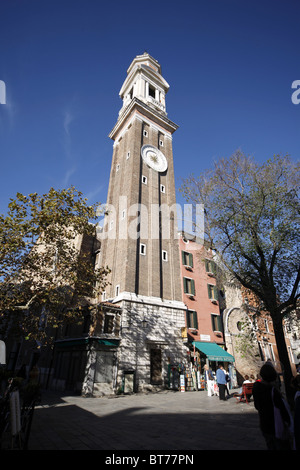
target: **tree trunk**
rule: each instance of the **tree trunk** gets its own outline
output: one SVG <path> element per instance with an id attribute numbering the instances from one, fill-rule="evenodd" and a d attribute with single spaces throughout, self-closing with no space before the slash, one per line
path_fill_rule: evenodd
<path id="1" fill-rule="evenodd" d="M 286 396 L 289 403 L 291 406 L 293 403 L 293 390 L 291 386 L 291 381 L 293 377 L 287 348 L 285 339 L 282 318 L 277 312 L 276 314 L 271 315 L 273 321 L 273 325 L 277 347 L 280 362 L 281 362 L 285 388 Z"/>

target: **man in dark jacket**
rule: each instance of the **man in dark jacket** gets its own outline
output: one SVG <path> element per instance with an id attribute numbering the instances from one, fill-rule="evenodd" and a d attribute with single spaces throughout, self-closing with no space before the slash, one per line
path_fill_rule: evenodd
<path id="1" fill-rule="evenodd" d="M 216 377 L 219 390 L 219 399 L 225 401 L 226 401 L 225 393 L 227 384 L 226 376 L 224 370 L 223 371 L 223 366 L 219 366 L 216 373 Z"/>
<path id="2" fill-rule="evenodd" d="M 264 437 L 269 450 L 290 450 L 290 445 L 288 440 L 281 440 L 276 438 L 275 433 L 274 405 L 279 409 L 283 420 L 288 424 L 290 424 L 290 418 L 284 404 L 280 393 L 275 386 L 275 383 L 277 378 L 277 374 L 274 368 L 271 364 L 264 364 L 260 370 L 260 374 L 262 381 L 254 382 L 253 391 L 254 406 L 258 410 L 260 422 L 260 428 Z"/>

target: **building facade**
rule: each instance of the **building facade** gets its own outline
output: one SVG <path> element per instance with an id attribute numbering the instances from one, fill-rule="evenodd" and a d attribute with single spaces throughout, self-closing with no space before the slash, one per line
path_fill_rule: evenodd
<path id="1" fill-rule="evenodd" d="M 187 343 L 189 347 L 191 362 L 190 369 L 195 372 L 194 376 L 201 376 L 196 388 L 204 388 L 203 377 L 204 372 L 203 368 L 206 363 L 215 372 L 219 363 L 231 374 L 232 384 L 235 380 L 234 359 L 233 355 L 228 353 L 224 338 L 222 312 L 224 293 L 218 277 L 214 251 L 204 245 L 203 240 L 180 231 L 179 238 L 182 291 L 182 299 L 187 308 L 186 315 L 186 327 Z"/>

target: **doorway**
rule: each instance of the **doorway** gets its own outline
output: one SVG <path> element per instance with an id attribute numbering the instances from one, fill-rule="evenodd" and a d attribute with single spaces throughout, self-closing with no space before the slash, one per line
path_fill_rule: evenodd
<path id="1" fill-rule="evenodd" d="M 150 363 L 151 383 L 154 384 L 161 384 L 162 382 L 162 358 L 161 349 L 151 349 L 150 352 Z"/>

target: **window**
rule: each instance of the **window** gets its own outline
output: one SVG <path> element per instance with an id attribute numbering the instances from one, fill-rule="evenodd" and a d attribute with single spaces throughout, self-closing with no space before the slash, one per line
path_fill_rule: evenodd
<path id="1" fill-rule="evenodd" d="M 114 317 L 113 315 L 105 314 L 104 325 L 103 329 L 103 333 L 111 334 L 113 333 L 114 321 Z"/>
<path id="2" fill-rule="evenodd" d="M 162 251 L 162 257 L 163 261 L 168 261 L 168 255 L 167 251 L 163 250 Z"/>
<path id="3" fill-rule="evenodd" d="M 161 192 L 164 193 L 165 193 L 165 186 L 161 184 L 160 187 Z"/>
<path id="4" fill-rule="evenodd" d="M 218 294 L 217 287 L 214 285 L 209 284 L 207 285 L 208 291 L 208 296 L 211 301 L 215 303 L 218 301 Z"/>
<path id="5" fill-rule="evenodd" d="M 195 286 L 194 281 L 193 279 L 184 277 L 183 279 L 184 293 L 188 294 L 189 295 L 195 295 Z"/>
<path id="6" fill-rule="evenodd" d="M 120 164 L 117 164 L 116 167 L 116 172 L 118 172 L 120 168 Z"/>
<path id="7" fill-rule="evenodd" d="M 205 262 L 205 268 L 207 273 L 212 274 L 216 274 L 216 266 L 215 262 L 209 259 L 206 259 Z"/>
<path id="8" fill-rule="evenodd" d="M 191 328 L 198 329 L 198 323 L 197 316 L 197 312 L 193 310 L 188 310 L 186 314 L 187 316 L 187 328 Z"/>
<path id="9" fill-rule="evenodd" d="M 120 285 L 117 285 L 115 288 L 115 296 L 118 296 L 120 292 Z"/>
<path id="10" fill-rule="evenodd" d="M 182 262 L 184 266 L 193 267 L 193 256 L 192 254 L 185 251 L 182 251 Z"/>
<path id="11" fill-rule="evenodd" d="M 268 343 L 264 343 L 264 354 L 265 360 L 271 359 L 269 360 L 275 361 L 275 358 L 272 344 L 267 342 Z"/>
<path id="12" fill-rule="evenodd" d="M 121 219 L 124 220 L 125 219 L 126 211 L 124 208 L 122 211 L 122 214 Z"/>
<path id="13" fill-rule="evenodd" d="M 106 300 L 106 293 L 105 290 L 102 294 L 102 301 Z"/>
<path id="14" fill-rule="evenodd" d="M 143 175 L 142 176 L 142 182 L 143 184 L 147 184 L 147 177 Z"/>
<path id="15" fill-rule="evenodd" d="M 164 144 L 163 141 L 163 140 L 159 140 L 159 144 L 162 148 Z"/>
<path id="16" fill-rule="evenodd" d="M 151 85 L 149 83 L 149 96 L 150 96 L 155 99 L 155 88 Z"/>
<path id="17" fill-rule="evenodd" d="M 212 314 L 211 313 L 212 328 L 214 332 L 217 331 L 222 332 L 222 323 L 220 315 Z"/>
<path id="18" fill-rule="evenodd" d="M 141 243 L 140 246 L 140 254 L 145 255 L 146 255 L 146 245 Z"/>
<path id="19" fill-rule="evenodd" d="M 148 133 L 145 129 L 143 132 L 143 135 L 144 137 L 148 137 Z"/>
<path id="20" fill-rule="evenodd" d="M 266 332 L 269 332 L 269 327 L 268 320 L 266 319 L 264 319 L 264 327 Z"/>
<path id="21" fill-rule="evenodd" d="M 127 154 L 126 159 L 128 160 L 130 157 L 130 151 L 128 151 Z"/>

